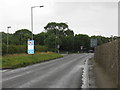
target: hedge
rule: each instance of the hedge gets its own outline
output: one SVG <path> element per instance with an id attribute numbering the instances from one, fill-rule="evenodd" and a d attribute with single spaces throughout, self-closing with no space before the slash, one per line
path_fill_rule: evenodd
<path id="1" fill-rule="evenodd" d="M 9 45 L 8 51 L 8 55 L 9 54 L 22 53 L 27 53 L 27 46 L 25 45 Z M 45 52 L 49 51 L 48 47 L 47 46 L 35 45 L 34 49 L 35 47 L 35 52 Z M 7 54 L 7 45 L 4 43 L 2 43 L 2 55 L 3 55 Z"/>

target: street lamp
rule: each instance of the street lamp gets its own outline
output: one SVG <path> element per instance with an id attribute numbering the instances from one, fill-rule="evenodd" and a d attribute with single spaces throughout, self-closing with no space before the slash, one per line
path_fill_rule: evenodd
<path id="1" fill-rule="evenodd" d="M 55 49 L 57 49 L 57 52 L 59 53 L 59 48 L 60 48 L 60 45 L 59 45 L 59 29 L 58 29 L 59 27 L 57 25 L 55 29 L 56 29 L 56 38 L 55 38 Z M 56 41 L 58 42 L 56 43 Z M 56 39 L 58 39 L 56 40 Z M 56 45 L 56 44 L 58 44 Z M 58 41 L 57 41 L 58 40 Z M 55 51 L 56 51 L 56 50 Z"/>
<path id="2" fill-rule="evenodd" d="M 42 6 L 44 5 L 40 6 L 35 6 L 31 7 L 31 24 L 32 36 L 32 41 L 33 39 L 33 8 L 40 7 L 40 8 L 45 6 Z"/>
<path id="3" fill-rule="evenodd" d="M 9 49 L 8 44 L 9 44 L 8 40 L 9 36 L 8 38 L 9 33 L 8 35 L 9 31 L 9 28 L 11 28 L 11 26 L 8 26 L 7 29 L 7 55 L 8 53 L 8 47 Z"/>

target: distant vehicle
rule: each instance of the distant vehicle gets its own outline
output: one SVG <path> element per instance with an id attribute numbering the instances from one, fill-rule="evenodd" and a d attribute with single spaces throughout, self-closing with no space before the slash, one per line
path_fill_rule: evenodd
<path id="1" fill-rule="evenodd" d="M 88 53 L 94 53 L 94 50 L 88 50 Z"/>

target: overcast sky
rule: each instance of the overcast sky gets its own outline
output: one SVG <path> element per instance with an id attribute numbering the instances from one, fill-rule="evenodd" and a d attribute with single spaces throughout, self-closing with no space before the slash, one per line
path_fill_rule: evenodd
<path id="1" fill-rule="evenodd" d="M 47 25 L 48 22 L 63 22 L 68 24 L 70 29 L 74 31 L 77 35 L 78 33 L 82 34 L 95 35 L 110 36 L 112 35 L 117 36 L 118 34 L 118 5 L 117 0 L 74 0 L 0 0 L 0 31 L 2 31 L 6 32 L 7 30 L 7 26 L 11 26 L 10 33 L 13 33 L 18 30 L 23 29 L 27 29 L 31 30 L 31 15 L 31 6 L 37 6 L 44 5 L 44 7 L 42 8 L 34 8 L 33 15 L 34 13 L 34 29 L 33 33 L 36 34 L 41 32 L 44 30 L 44 26 Z"/>

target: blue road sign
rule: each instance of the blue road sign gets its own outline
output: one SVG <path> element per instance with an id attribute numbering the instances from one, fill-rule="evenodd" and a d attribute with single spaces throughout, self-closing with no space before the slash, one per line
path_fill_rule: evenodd
<path id="1" fill-rule="evenodd" d="M 28 54 L 34 54 L 34 40 L 28 40 Z"/>

